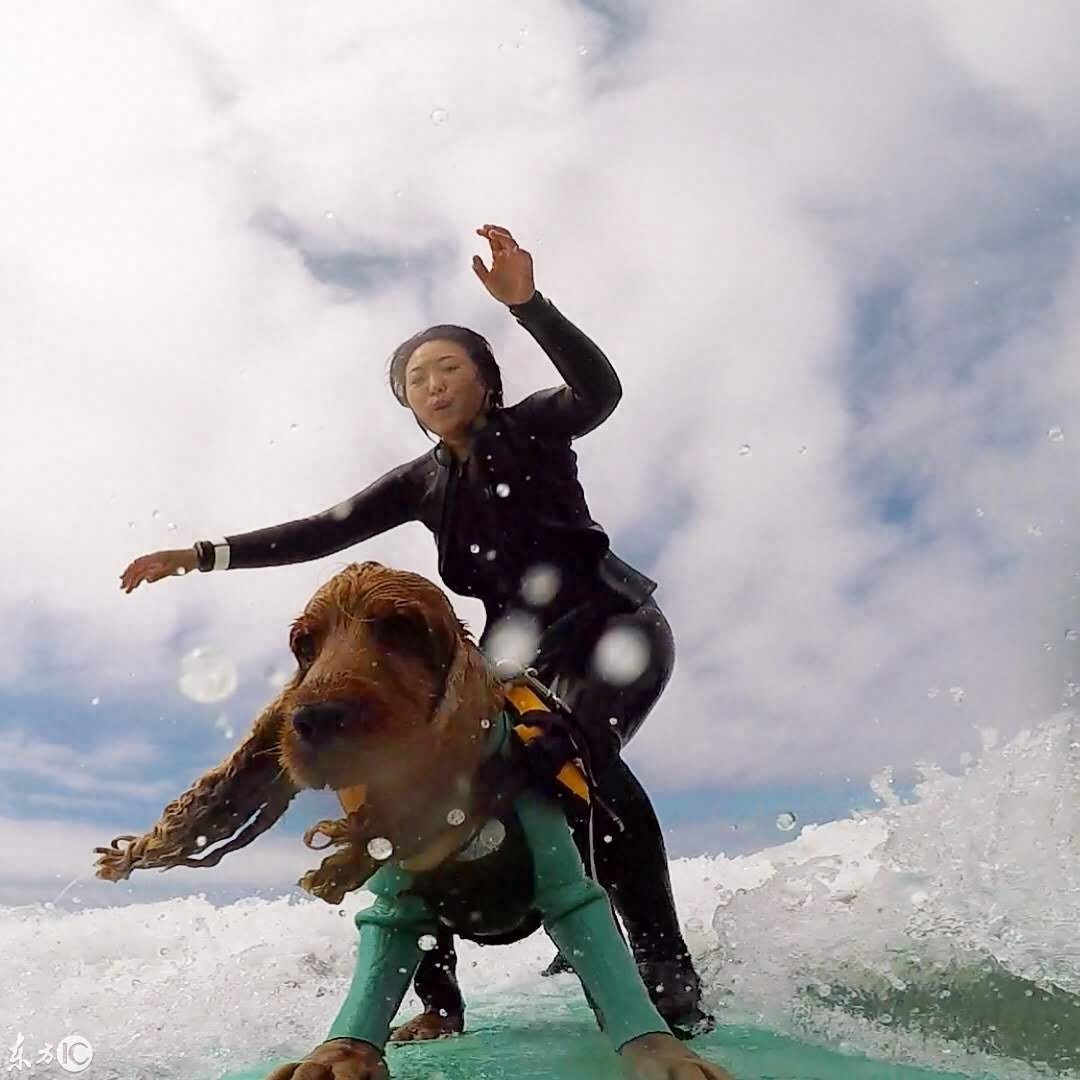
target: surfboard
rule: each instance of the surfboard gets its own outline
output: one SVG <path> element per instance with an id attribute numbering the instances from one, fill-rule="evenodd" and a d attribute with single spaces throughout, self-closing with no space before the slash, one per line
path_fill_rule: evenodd
<path id="1" fill-rule="evenodd" d="M 569 1015 L 545 1022 L 480 1024 L 462 1036 L 430 1043 L 388 1047 L 386 1058 L 393 1080 L 502 1080 L 512 1076 L 519 1080 L 624 1080 L 618 1060 L 594 1024 L 588 1009 L 574 1007 Z M 690 1044 L 703 1057 L 722 1065 L 738 1080 L 964 1080 L 961 1074 L 887 1063 L 799 1041 L 764 1029 L 744 1026 L 724 1026 Z M 293 1058 L 270 1061 L 258 1067 L 229 1075 L 223 1080 L 264 1080 L 275 1067 Z"/>

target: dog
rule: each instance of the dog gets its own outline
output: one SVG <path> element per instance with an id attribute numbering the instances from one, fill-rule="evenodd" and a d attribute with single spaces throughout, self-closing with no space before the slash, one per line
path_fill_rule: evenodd
<path id="1" fill-rule="evenodd" d="M 647 1080 L 732 1080 L 729 1073 L 701 1058 L 673 1036 L 651 1002 L 628 950 L 619 936 L 605 891 L 586 876 L 559 802 L 517 783 L 510 798 L 490 777 L 523 775 L 514 765 L 529 727 L 442 590 L 424 577 L 371 562 L 349 565 L 318 590 L 290 628 L 289 643 L 298 668 L 232 755 L 167 806 L 155 828 L 141 837 L 120 836 L 97 852 L 97 877 L 117 882 L 139 868 L 212 865 L 271 827 L 302 788 L 336 791 L 346 817 L 317 823 L 304 834 L 308 846 L 337 849 L 298 882 L 304 890 L 333 905 L 365 884 L 378 898 L 355 918 L 362 935 L 352 990 L 327 1036 L 304 1060 L 277 1068 L 267 1080 L 289 1080 L 302 1065 L 323 1066 L 323 1077 L 386 1077 L 383 1048 L 426 941 L 441 922 L 462 936 L 491 943 L 518 940 L 542 925 L 575 967 L 594 1013 L 631 1075 Z"/>

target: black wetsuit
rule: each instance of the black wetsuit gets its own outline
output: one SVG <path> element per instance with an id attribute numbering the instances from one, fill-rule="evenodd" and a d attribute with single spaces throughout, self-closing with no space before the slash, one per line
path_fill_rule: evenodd
<path id="1" fill-rule="evenodd" d="M 607 889 L 627 929 L 633 952 L 659 1010 L 671 1023 L 694 1012 L 700 992 L 675 913 L 662 834 L 649 798 L 617 752 L 639 727 L 668 681 L 675 658 L 670 626 L 651 596 L 656 584 L 613 554 L 605 531 L 590 517 L 570 441 L 592 430 L 610 414 L 622 396 L 618 377 L 603 352 L 538 292 L 528 302 L 509 309 L 553 361 L 566 385 L 538 391 L 512 406 L 494 409 L 475 426 L 472 456 L 462 465 L 443 444 L 386 474 L 347 501 L 312 517 L 226 538 L 228 568 L 280 565 L 324 557 L 411 520 L 421 520 L 437 539 L 441 581 L 453 592 L 482 599 L 488 619 L 479 644 L 488 644 L 500 618 L 526 612 L 544 633 L 538 670 L 571 707 L 589 748 L 597 790 L 624 827 L 597 811 L 595 857 L 599 882 Z M 626 625 L 642 633 L 648 645 L 646 668 L 627 685 L 612 685 L 597 674 L 589 660 L 601 634 Z M 436 950 L 426 953 L 415 981 L 426 1009 L 460 1012 L 452 939 L 444 935 Z M 584 856 L 588 839 L 587 820 L 573 821 L 575 839 Z M 542 568 L 539 586 L 522 588 L 523 576 Z"/>

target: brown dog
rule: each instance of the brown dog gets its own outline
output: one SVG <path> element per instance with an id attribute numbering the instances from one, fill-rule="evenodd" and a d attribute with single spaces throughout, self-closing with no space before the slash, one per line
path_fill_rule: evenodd
<path id="1" fill-rule="evenodd" d="M 290 630 L 290 645 L 299 667 L 276 699 L 261 713 L 246 741 L 222 764 L 167 807 L 155 829 L 141 837 L 120 837 L 99 852 L 97 877 L 121 881 L 135 868 L 214 865 L 227 852 L 246 845 L 277 821 L 299 789 L 329 787 L 338 792 L 347 817 L 318 823 L 304 834 L 309 847 L 320 834 L 338 849 L 298 882 L 306 891 L 335 904 L 387 865 L 436 885 L 457 867 L 464 838 L 477 835 L 490 817 L 473 785 L 489 747 L 492 721 L 506 706 L 506 693 L 440 588 L 421 576 L 369 563 L 350 565 L 319 589 Z M 618 1048 L 635 1076 L 731 1080 L 728 1073 L 696 1056 L 670 1034 L 657 1015 L 659 1025 Z M 341 1036 L 326 1040 L 305 1059 L 312 1077 L 357 1079 L 386 1076 L 381 1040 Z M 276 1069 L 269 1080 L 288 1080 L 303 1062 Z M 635 981 L 651 1010 L 632 961 L 625 955 L 627 978 Z M 218 841 L 228 841 L 208 854 L 198 854 Z M 496 921 L 512 917 L 500 909 Z"/>

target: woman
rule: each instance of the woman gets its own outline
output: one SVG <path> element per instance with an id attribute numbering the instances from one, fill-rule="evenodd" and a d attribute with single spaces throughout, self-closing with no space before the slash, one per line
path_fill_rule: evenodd
<path id="1" fill-rule="evenodd" d="M 462 327 L 438 325 L 413 336 L 393 352 L 389 373 L 392 390 L 425 432 L 440 438 L 435 450 L 390 471 L 352 498 L 322 513 L 272 527 L 138 558 L 120 575 L 123 590 L 189 571 L 280 565 L 324 557 L 411 520 L 421 520 L 437 538 L 439 575 L 449 590 L 483 600 L 487 616 L 481 647 L 489 645 L 502 620 L 528 618 L 542 636 L 536 665 L 572 709 L 606 813 L 594 852 L 596 872 L 625 924 L 637 964 L 658 1010 L 678 1034 L 699 1030 L 711 1022 L 700 1009 L 700 986 L 677 922 L 661 831 L 649 799 L 618 753 L 640 726 L 668 681 L 675 657 L 670 627 L 651 595 L 656 584 L 614 556 L 604 530 L 590 518 L 570 441 L 592 430 L 609 415 L 622 395 L 619 380 L 604 354 L 535 289 L 531 255 L 502 227 L 487 225 L 476 231 L 491 244 L 492 267 L 475 255 L 472 268 L 491 295 L 504 304 L 546 351 L 566 385 L 536 392 L 510 408 L 503 407 L 501 374 L 485 338 Z M 394 1034 L 397 1041 L 430 1038 L 463 1030 L 464 1006 L 457 986 L 452 938 L 445 937 L 424 959 L 415 981 L 425 1011 Z M 642 670 L 603 674 L 591 658 L 602 636 L 621 629 L 647 644 Z M 584 858 L 589 849 L 588 821 L 576 821 L 573 833 Z"/>

